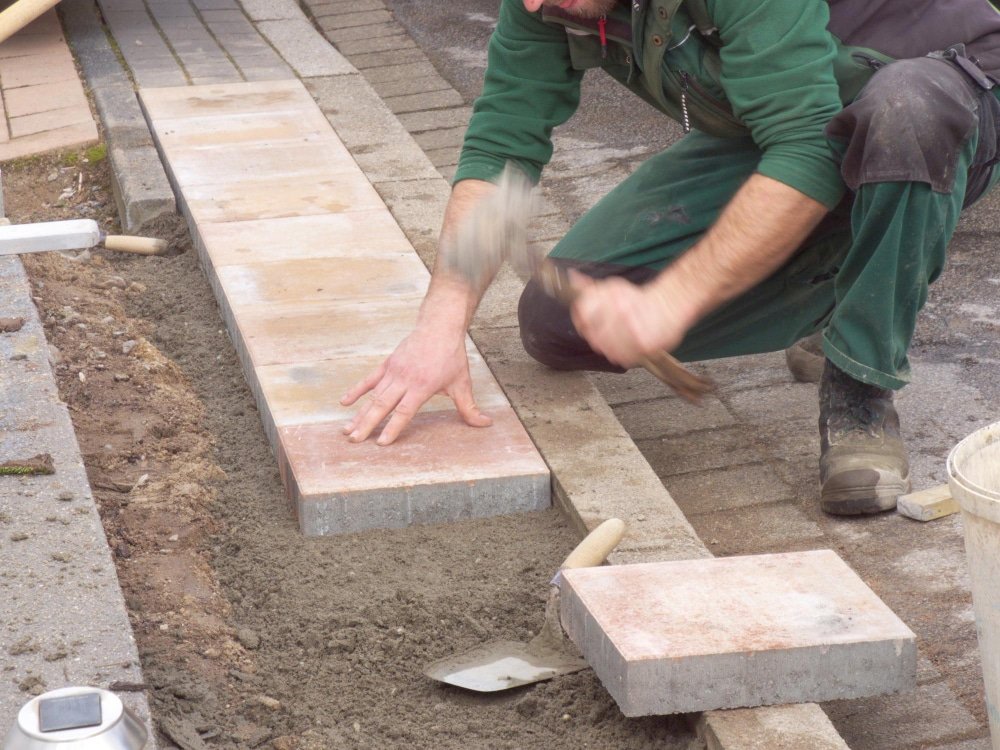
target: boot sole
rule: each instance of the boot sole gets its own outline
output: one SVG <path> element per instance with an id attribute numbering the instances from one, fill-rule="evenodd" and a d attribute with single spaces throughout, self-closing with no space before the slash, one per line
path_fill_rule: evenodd
<path id="1" fill-rule="evenodd" d="M 868 515 L 889 511 L 895 509 L 898 497 L 909 492 L 911 487 L 908 475 L 897 480 L 888 482 L 881 482 L 882 475 L 868 469 L 866 475 L 876 474 L 880 482 L 850 482 L 852 472 L 830 478 L 846 486 L 830 487 L 830 479 L 821 489 L 821 509 L 828 514 L 845 516 Z"/>

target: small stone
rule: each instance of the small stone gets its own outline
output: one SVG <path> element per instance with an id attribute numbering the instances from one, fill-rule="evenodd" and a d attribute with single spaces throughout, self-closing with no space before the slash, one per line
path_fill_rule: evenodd
<path id="1" fill-rule="evenodd" d="M 86 377 L 85 373 L 82 370 L 78 372 L 78 378 L 81 383 L 86 383 Z"/>
<path id="2" fill-rule="evenodd" d="M 221 651 L 213 647 L 208 647 L 203 653 L 204 657 L 215 659 L 221 656 Z"/>
<path id="3" fill-rule="evenodd" d="M 26 533 L 22 532 L 15 532 L 10 535 L 11 541 L 16 542 L 27 540 L 30 536 Z"/>
<path id="4" fill-rule="evenodd" d="M 272 697 L 265 695 L 259 695 L 254 698 L 257 703 L 271 710 L 275 711 L 280 710 L 281 706 L 280 701 Z"/>
<path id="5" fill-rule="evenodd" d="M 176 542 L 179 541 L 179 535 L 177 534 L 173 534 L 168 537 L 168 541 L 172 542 Z"/>
<path id="6" fill-rule="evenodd" d="M 59 349 L 54 345 L 50 343 L 48 346 L 48 357 L 50 366 L 54 367 L 62 363 L 64 359 Z"/>
<path id="7" fill-rule="evenodd" d="M 137 344 L 136 340 L 128 340 L 122 343 L 122 353 L 127 355 L 134 349 Z"/>
<path id="8" fill-rule="evenodd" d="M 237 639 L 241 645 L 250 650 L 258 649 L 261 643 L 261 639 L 258 633 L 250 629 L 245 628 L 239 630 L 237 633 Z"/>
<path id="9" fill-rule="evenodd" d="M 158 628 L 162 631 L 168 631 L 169 629 L 169 624 L 165 623 L 161 623 Z"/>
<path id="10" fill-rule="evenodd" d="M 565 713 L 561 716 L 561 720 L 565 721 L 569 721 L 571 719 L 571 715 L 569 713 Z"/>
<path id="11" fill-rule="evenodd" d="M 128 374 L 120 373 L 113 373 L 113 380 L 116 382 L 126 382 L 130 380 L 130 376 Z"/>
<path id="12" fill-rule="evenodd" d="M 139 282 L 133 282 L 128 285 L 127 290 L 132 293 L 139 294 L 145 293 L 147 289 L 145 285 Z"/>
<path id="13" fill-rule="evenodd" d="M 113 288 L 124 290 L 128 287 L 128 282 L 120 276 L 110 276 L 101 286 L 106 289 Z"/>
<path id="14" fill-rule="evenodd" d="M 71 502 L 74 498 L 73 494 L 68 491 L 62 491 L 58 496 L 57 500 L 64 502 Z"/>
<path id="15" fill-rule="evenodd" d="M 64 563 L 68 563 L 71 561 L 71 557 L 69 553 L 63 552 L 56 552 L 51 555 L 51 559 L 58 562 Z"/>
<path id="16" fill-rule="evenodd" d="M 19 331 L 23 327 L 24 319 L 20 317 L 0 317 L 0 333 L 10 333 Z"/>

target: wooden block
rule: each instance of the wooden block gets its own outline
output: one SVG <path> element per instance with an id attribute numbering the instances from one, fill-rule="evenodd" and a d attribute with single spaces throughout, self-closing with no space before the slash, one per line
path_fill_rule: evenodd
<path id="1" fill-rule="evenodd" d="M 961 509 L 957 502 L 952 498 L 949 485 L 944 484 L 898 497 L 897 509 L 900 514 L 918 521 L 924 522 L 937 519 L 957 512 Z"/>

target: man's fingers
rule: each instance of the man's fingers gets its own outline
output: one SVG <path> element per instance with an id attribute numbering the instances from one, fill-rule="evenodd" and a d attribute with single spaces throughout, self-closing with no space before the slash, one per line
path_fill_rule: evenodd
<path id="1" fill-rule="evenodd" d="M 486 427 L 492 424 L 492 418 L 481 412 L 474 399 L 470 380 L 466 378 L 459 384 L 451 395 L 453 400 L 460 415 L 467 425 L 477 427 Z"/>
<path id="2" fill-rule="evenodd" d="M 391 444 L 411 421 L 426 399 L 415 399 L 409 394 L 396 405 L 392 416 L 375 442 L 380 446 L 385 446 Z"/>
<path id="3" fill-rule="evenodd" d="M 369 391 L 381 380 L 385 373 L 387 368 L 387 362 L 383 361 L 378 368 L 373 371 L 342 396 L 340 400 L 341 405 L 349 406 L 356 402 L 356 400 Z"/>
<path id="4" fill-rule="evenodd" d="M 397 407 L 405 392 L 405 386 L 393 384 L 380 393 L 373 396 L 364 409 L 364 414 L 357 421 L 356 425 L 349 435 L 349 439 L 353 442 L 361 442 L 367 439 L 378 424 L 391 412 Z"/>
<path id="5" fill-rule="evenodd" d="M 578 291 L 581 291 L 587 288 L 595 286 L 596 282 L 593 278 L 573 268 L 567 268 L 567 275 L 570 281 L 572 287 Z"/>

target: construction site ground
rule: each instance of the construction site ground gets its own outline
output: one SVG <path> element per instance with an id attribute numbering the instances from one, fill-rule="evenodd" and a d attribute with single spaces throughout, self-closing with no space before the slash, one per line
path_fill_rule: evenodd
<path id="1" fill-rule="evenodd" d="M 23 256 L 49 343 L 55 347 L 60 395 L 68 404 L 128 605 L 163 747 L 314 749 L 350 747 L 631 748 L 686 749 L 693 735 L 682 717 L 625 720 L 591 671 L 486 699 L 434 684 L 419 673 L 429 660 L 494 639 L 527 640 L 541 627 L 549 579 L 578 538 L 558 510 L 441 526 L 323 538 L 303 538 L 291 514 L 249 390 L 186 232 L 179 222 L 164 221 L 152 231 L 171 238 L 175 256 L 139 258 L 98 251 L 71 258 L 57 253 Z M 106 161 L 83 163 L 83 151 L 6 164 L 4 183 L 8 217 L 15 222 L 54 220 L 91 212 L 107 226 L 116 226 Z M 68 200 L 58 196 L 81 185 Z"/>
<path id="2" fill-rule="evenodd" d="M 527 640 L 540 627 L 548 580 L 579 535 L 558 511 L 328 538 L 302 538 L 288 507 L 275 462 L 212 293 L 180 218 L 162 218 L 144 231 L 171 239 L 170 256 L 144 259 L 99 251 L 23 256 L 45 328 L 62 398 L 68 404 L 132 620 L 162 748 L 194 748 L 601 748 L 688 750 L 699 746 L 684 716 L 626 720 L 590 671 L 492 697 L 472 696 L 429 682 L 419 672 L 429 660 L 493 639 Z M 641 373 L 596 379 L 624 426 L 714 554 L 723 555 L 825 547 L 835 549 L 917 634 L 920 653 L 916 693 L 823 704 L 852 750 L 988 750 L 981 675 L 958 515 L 925 525 L 894 515 L 849 520 L 824 517 L 816 503 L 816 386 L 792 382 L 780 353 L 698 365 L 720 384 L 719 396 L 699 411 L 683 404 Z M 996 419 L 998 344 L 994 242 L 999 226 L 993 197 L 962 223 L 945 276 L 935 286 L 913 350 L 915 383 L 899 399 L 918 488 L 944 482 L 944 457 L 957 439 Z M 14 222 L 93 217 L 109 230 L 118 226 L 108 161 L 99 147 L 24 159 L 2 165 L 6 215 Z M 566 155 L 552 164 L 547 195 L 571 220 L 653 148 L 637 142 L 653 127 L 644 121 L 625 134 L 592 113 L 615 110 L 594 105 L 559 135 Z M 480 60 L 463 43 L 446 44 L 421 29 L 459 34 L 434 16 L 421 22 L 416 5 L 398 1 L 395 11 L 461 97 L 468 105 Z M 416 139 L 443 161 L 449 157 L 434 143 L 458 128 L 448 116 Z M 479 43 L 490 20 L 485 6 L 463 15 Z M 379 0 L 370 0 L 367 11 L 389 11 Z M 448 56 L 466 72 L 448 74 Z M 416 43 L 401 36 L 397 43 L 411 52 Z"/>

